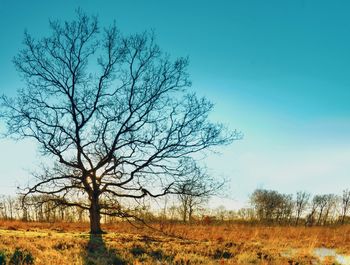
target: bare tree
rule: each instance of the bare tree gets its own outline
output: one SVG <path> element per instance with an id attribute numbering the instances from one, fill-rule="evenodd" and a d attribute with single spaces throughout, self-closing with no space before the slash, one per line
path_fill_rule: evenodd
<path id="1" fill-rule="evenodd" d="M 296 202 L 295 200 L 296 216 L 295 225 L 298 225 L 299 220 L 302 214 L 305 210 L 309 200 L 310 196 L 310 194 L 306 192 L 300 191 L 298 193 L 297 191 Z"/>
<path id="2" fill-rule="evenodd" d="M 276 199 L 278 195 L 277 191 L 272 191 L 261 189 L 257 189 L 251 194 L 250 198 L 250 202 L 254 208 L 256 212 L 257 216 L 260 221 L 265 221 L 272 222 L 273 220 L 273 213 L 276 207 Z"/>
<path id="3" fill-rule="evenodd" d="M 224 184 L 224 182 L 219 182 L 212 178 L 205 172 L 204 172 L 194 164 L 192 160 L 191 166 L 187 167 L 188 174 L 185 174 L 189 177 L 183 181 L 176 183 L 175 188 L 180 205 L 179 209 L 182 217 L 182 222 L 192 222 L 193 215 L 195 210 L 197 210 L 207 202 L 210 197 L 216 194 L 220 191 Z"/>
<path id="4" fill-rule="evenodd" d="M 334 220 L 334 216 L 336 211 L 337 201 L 339 198 L 339 197 L 333 194 L 327 194 L 326 197 L 327 204 L 324 211 L 323 220 L 323 225 L 325 225 L 329 222 L 331 222 Z"/>
<path id="5" fill-rule="evenodd" d="M 228 215 L 228 211 L 229 212 L 225 207 L 224 205 L 221 205 L 217 207 L 213 210 L 213 216 L 218 220 L 221 222 L 224 222 L 226 218 L 227 220 Z"/>
<path id="6" fill-rule="evenodd" d="M 345 219 L 350 206 L 350 190 L 348 189 L 347 189 L 343 191 L 343 194 L 341 200 L 341 223 L 343 224 L 345 223 Z"/>
<path id="7" fill-rule="evenodd" d="M 311 201 L 310 210 L 306 217 L 305 224 L 305 226 L 313 226 L 315 222 L 315 217 L 317 212 L 318 204 L 318 199 L 316 199 L 314 198 L 318 195 L 314 196 L 312 200 Z"/>
<path id="8" fill-rule="evenodd" d="M 327 201 L 327 195 L 315 195 L 313 199 L 313 204 L 315 205 L 315 209 L 318 209 L 318 213 L 317 224 L 320 225 L 322 220 L 322 218 L 324 211 L 326 208 L 328 202 Z"/>
<path id="9" fill-rule="evenodd" d="M 276 191 L 272 190 L 256 189 L 250 197 L 250 201 L 256 212 L 258 219 L 262 221 L 268 222 L 272 222 L 276 221 L 280 222 L 289 222 L 292 212 L 292 195 L 281 194 Z"/>
<path id="10" fill-rule="evenodd" d="M 316 220 L 317 225 L 327 224 L 331 211 L 335 210 L 336 202 L 336 196 L 333 194 L 324 194 L 322 195 L 315 195 L 312 201 L 312 215 L 318 214 L 317 221 Z"/>
<path id="11" fill-rule="evenodd" d="M 5 197 L 6 196 L 2 195 L 0 197 L 0 218 L 3 219 L 7 219 L 7 209 Z"/>
<path id="12" fill-rule="evenodd" d="M 154 198 L 174 192 L 175 184 L 186 179 L 180 161 L 208 148 L 227 144 L 241 136 L 235 132 L 228 132 L 222 125 L 208 121 L 208 115 L 212 109 L 212 104 L 204 98 L 199 98 L 189 91 L 190 82 L 187 71 L 188 60 L 184 57 L 171 61 L 168 55 L 164 55 L 154 41 L 153 34 L 145 33 L 123 37 L 114 24 L 103 30 L 99 29 L 97 18 L 88 16 L 78 11 L 76 20 L 69 22 L 50 21 L 52 35 L 38 40 L 26 33 L 24 39 L 24 47 L 14 59 L 15 66 L 26 82 L 26 86 L 19 91 L 16 98 L 2 97 L 2 116 L 7 125 L 9 135 L 20 138 L 32 138 L 38 143 L 42 155 L 50 158 L 54 163 L 46 165 L 43 171 L 35 176 L 37 181 L 26 189 L 25 194 L 37 193 L 48 195 L 54 203 L 78 207 L 89 211 L 91 233 L 101 233 L 101 213 L 124 217 L 130 217 L 121 204 L 121 200 L 131 199 Z"/>
<path id="13" fill-rule="evenodd" d="M 293 209 L 293 196 L 290 194 L 279 194 L 278 198 L 277 199 L 277 203 L 276 216 L 275 218 L 277 222 L 282 223 L 290 223 L 292 217 Z"/>
<path id="14" fill-rule="evenodd" d="M 255 212 L 253 208 L 241 208 L 237 210 L 237 214 L 238 220 L 246 220 L 251 222 L 251 221 L 255 220 Z"/>

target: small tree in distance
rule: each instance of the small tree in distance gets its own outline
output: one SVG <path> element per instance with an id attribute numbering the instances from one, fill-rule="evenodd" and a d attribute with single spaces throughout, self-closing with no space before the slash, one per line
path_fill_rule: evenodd
<path id="1" fill-rule="evenodd" d="M 178 201 L 180 202 L 179 211 L 183 222 L 193 222 L 193 216 L 195 211 L 200 209 L 203 205 L 207 203 L 210 197 L 216 194 L 221 191 L 225 181 L 220 182 L 212 178 L 205 172 L 201 169 L 192 164 L 193 168 L 187 171 L 192 173 L 183 181 L 177 182 L 175 186 L 175 190 L 177 194 Z"/>
<path id="2" fill-rule="evenodd" d="M 279 222 L 281 223 L 282 221 L 286 223 L 290 222 L 293 206 L 292 195 L 282 194 L 274 190 L 257 189 L 250 195 L 250 201 L 256 212 L 256 214 L 259 220 L 268 223 Z"/>
<path id="3" fill-rule="evenodd" d="M 298 191 L 296 195 L 295 207 L 296 209 L 296 216 L 295 225 L 298 225 L 300 218 L 305 210 L 308 204 L 310 196 L 310 194 L 304 191 Z"/>
<path id="4" fill-rule="evenodd" d="M 344 191 L 343 189 L 343 194 L 341 198 L 341 223 L 344 224 L 345 222 L 346 215 L 350 207 L 350 191 L 349 189 L 345 189 Z"/>
<path id="5" fill-rule="evenodd" d="M 131 215 L 123 209 L 121 200 L 159 197 L 171 193 L 179 193 L 176 183 L 186 183 L 189 173 L 184 161 L 193 161 L 192 154 L 204 151 L 212 147 L 224 145 L 241 136 L 236 132 L 229 132 L 220 124 L 210 122 L 207 117 L 213 106 L 207 99 L 198 97 L 187 90 L 191 84 L 187 71 L 188 59 L 182 58 L 172 61 L 155 45 L 153 34 L 145 33 L 123 37 L 114 24 L 103 31 L 99 28 L 97 18 L 88 16 L 78 10 L 76 20 L 69 22 L 52 21 L 50 24 L 52 35 L 38 40 L 26 33 L 24 39 L 24 47 L 14 59 L 15 66 L 26 82 L 26 86 L 18 92 L 17 97 L 13 98 L 2 96 L 2 108 L 1 115 L 7 125 L 9 135 L 20 138 L 32 138 L 38 143 L 42 155 L 51 159 L 52 163 L 36 176 L 36 182 L 25 189 L 25 195 L 36 193 L 42 194 L 57 204 L 78 207 L 89 211 L 90 219 L 90 231 L 95 234 L 102 233 L 100 222 L 101 214 L 107 214 L 124 217 Z"/>

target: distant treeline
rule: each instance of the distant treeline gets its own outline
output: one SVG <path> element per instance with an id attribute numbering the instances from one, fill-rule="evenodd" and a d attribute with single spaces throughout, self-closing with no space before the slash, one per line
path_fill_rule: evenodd
<path id="1" fill-rule="evenodd" d="M 320 225 L 324 225 L 349 222 L 350 194 L 350 189 L 344 190 L 342 195 L 328 194 L 321 194 L 311 197 L 311 194 L 303 191 L 298 191 L 294 197 L 292 194 L 282 194 L 276 191 L 272 190 L 256 189 L 250 197 L 250 201 L 252 206 L 251 213 L 247 215 L 244 219 L 255 219 L 261 222 L 267 223 L 288 224 L 303 224 L 307 226 Z"/>
<path id="2" fill-rule="evenodd" d="M 173 222 L 196 223 L 200 222 L 205 224 L 220 223 L 243 223 L 277 225 L 292 225 L 319 226 L 350 223 L 350 189 L 344 190 L 342 195 L 328 194 L 319 194 L 313 196 L 309 193 L 302 191 L 297 192 L 294 196 L 291 194 L 283 194 L 273 190 L 257 189 L 250 196 L 250 207 L 244 208 L 237 210 L 228 210 L 223 206 L 212 209 L 207 207 L 207 200 L 194 195 L 189 195 L 185 198 L 180 196 L 176 196 L 172 198 L 170 207 L 169 203 L 165 203 L 162 209 L 152 211 L 150 205 L 139 206 L 132 209 L 135 218 L 149 222 Z M 48 199 L 46 200 L 41 196 L 35 196 L 27 197 L 25 204 L 20 196 L 0 196 L 0 219 L 9 220 L 16 220 L 46 222 L 79 222 L 88 221 L 88 211 L 78 207 L 69 207 L 55 203 Z M 103 217 L 102 222 L 109 223 L 120 220 L 120 217 L 109 215 Z"/>

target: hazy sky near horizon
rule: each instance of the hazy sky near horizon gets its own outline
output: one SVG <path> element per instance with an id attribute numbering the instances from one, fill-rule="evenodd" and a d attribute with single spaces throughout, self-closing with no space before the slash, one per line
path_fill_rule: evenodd
<path id="1" fill-rule="evenodd" d="M 23 33 L 26 29 L 35 36 L 44 36 L 49 33 L 48 19 L 68 20 L 74 18 L 76 8 L 81 7 L 86 13 L 99 15 L 100 26 L 107 26 L 115 21 L 122 33 L 135 33 L 154 28 L 159 46 L 174 58 L 180 56 L 190 56 L 189 72 L 196 92 L 209 98 L 216 105 L 211 119 L 223 122 L 231 129 L 238 129 L 244 133 L 244 139 L 221 149 L 221 155 L 208 156 L 207 163 L 213 174 L 223 176 L 230 180 L 230 200 L 216 201 L 230 209 L 237 203 L 242 204 L 255 188 L 275 189 L 287 193 L 294 193 L 300 189 L 314 193 L 340 193 L 345 188 L 350 188 L 350 1 L 294 0 L 276 0 L 178 1 L 82 1 L 67 0 L 55 1 L 20 1 L 0 0 L 0 92 L 9 95 L 15 95 L 15 90 L 23 85 L 11 61 L 22 46 Z M 28 171 L 39 162 L 34 143 L 27 141 L 16 142 L 1 138 L 0 143 L 0 194 L 14 194 L 17 185 L 25 183 L 29 177 Z"/>

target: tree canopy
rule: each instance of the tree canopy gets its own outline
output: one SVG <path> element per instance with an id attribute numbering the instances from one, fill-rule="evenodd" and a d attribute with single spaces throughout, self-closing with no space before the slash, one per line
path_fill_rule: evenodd
<path id="1" fill-rule="evenodd" d="M 101 233 L 100 214 L 111 214 L 119 216 L 129 216 L 120 203 L 120 199 L 140 199 L 146 197 L 156 197 L 177 192 L 175 184 L 188 181 L 191 177 L 194 154 L 216 146 L 224 145 L 240 137 L 239 133 L 226 130 L 223 125 L 209 121 L 208 116 L 214 106 L 205 98 L 199 98 L 189 88 L 191 84 L 187 70 L 188 58 L 180 58 L 173 60 L 157 46 L 153 33 L 146 32 L 127 36 L 121 34 L 115 24 L 103 29 L 99 27 L 97 17 L 91 17 L 78 10 L 76 19 L 72 21 L 50 21 L 51 35 L 40 39 L 36 39 L 26 32 L 24 38 L 24 47 L 13 60 L 18 71 L 24 79 L 26 85 L 12 98 L 2 95 L 1 106 L 1 116 L 7 125 L 8 135 L 20 138 L 32 138 L 37 142 L 42 155 L 50 158 L 51 163 L 35 176 L 36 182 L 25 190 L 25 194 L 37 193 L 47 195 L 56 203 L 80 207 L 90 212 L 91 233 Z"/>

